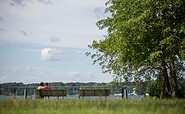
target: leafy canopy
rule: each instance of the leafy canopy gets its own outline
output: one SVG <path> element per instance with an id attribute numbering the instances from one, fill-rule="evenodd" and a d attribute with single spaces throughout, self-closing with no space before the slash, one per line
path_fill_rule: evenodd
<path id="1" fill-rule="evenodd" d="M 98 51 L 90 56 L 94 59 L 94 63 L 99 62 L 104 72 L 110 72 L 119 76 L 123 76 L 128 79 L 128 77 L 134 74 L 138 73 L 138 71 L 142 71 L 141 69 L 147 70 L 151 73 L 153 72 L 152 68 L 160 66 L 161 61 L 172 61 L 176 55 L 183 61 L 185 58 L 185 0 L 110 0 L 105 4 L 108 6 L 105 11 L 110 13 L 111 16 L 101 20 L 97 22 L 97 26 L 101 29 L 107 28 L 108 35 L 102 40 L 98 41 L 94 41 L 89 47 Z"/>

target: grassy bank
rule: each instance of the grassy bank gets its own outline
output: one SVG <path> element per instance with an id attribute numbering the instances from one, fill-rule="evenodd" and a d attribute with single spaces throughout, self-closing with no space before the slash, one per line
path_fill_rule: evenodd
<path id="1" fill-rule="evenodd" d="M 141 100 L 112 100 L 108 99 L 96 100 L 68 100 L 70 99 L 64 100 L 65 99 L 58 100 L 50 99 L 52 100 L 45 99 L 41 99 L 39 100 L 6 100 L 0 101 L 0 114 L 185 114 L 185 99 L 167 100 L 153 100 L 149 99 Z"/>

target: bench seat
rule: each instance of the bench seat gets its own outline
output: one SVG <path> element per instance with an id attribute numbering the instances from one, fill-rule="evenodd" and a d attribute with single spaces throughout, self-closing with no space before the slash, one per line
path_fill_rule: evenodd
<path id="1" fill-rule="evenodd" d="M 105 96 L 105 97 L 110 95 L 110 88 L 80 88 L 79 91 L 79 99 L 82 95 L 82 97 L 87 96 Z"/>
<path id="2" fill-rule="evenodd" d="M 67 96 L 67 90 L 44 90 L 40 89 L 42 90 L 35 90 L 35 94 L 39 97 L 37 98 L 41 97 L 42 98 L 52 96 L 57 96 L 55 97 L 63 96 L 61 97 Z"/>

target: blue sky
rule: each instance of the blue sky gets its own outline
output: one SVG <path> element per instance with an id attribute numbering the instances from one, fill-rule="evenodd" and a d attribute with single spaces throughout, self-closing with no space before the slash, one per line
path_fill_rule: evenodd
<path id="1" fill-rule="evenodd" d="M 100 66 L 96 65 L 92 65 L 92 59 L 85 56 L 85 52 L 93 51 L 88 48 L 88 45 L 92 43 L 93 40 L 99 40 L 103 38 L 103 35 L 107 35 L 105 30 L 99 30 L 96 25 L 96 22 L 101 19 L 106 17 L 106 14 L 104 14 L 105 4 L 106 0 L 73 0 L 72 2 L 69 0 L 1 0 L 0 3 L 0 83 L 11 82 L 36 83 L 41 81 L 48 82 L 108 82 L 112 81 L 112 76 L 109 74 L 102 74 Z"/>

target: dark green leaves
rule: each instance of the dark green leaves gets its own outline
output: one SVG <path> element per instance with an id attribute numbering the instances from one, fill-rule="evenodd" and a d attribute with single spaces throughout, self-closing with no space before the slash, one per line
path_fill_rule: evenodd
<path id="1" fill-rule="evenodd" d="M 98 51 L 90 56 L 94 59 L 94 63 L 98 62 L 102 67 L 103 71 L 112 73 L 119 76 L 125 76 L 132 77 L 136 74 L 139 69 L 146 68 L 155 68 L 160 66 L 161 61 L 166 61 L 166 62 L 174 60 L 175 57 L 178 56 L 183 60 L 185 59 L 185 13 L 185 0 L 175 0 L 177 1 L 169 0 L 165 1 L 157 0 L 110 0 L 105 4 L 108 6 L 105 11 L 111 13 L 111 16 L 101 20 L 97 22 L 97 26 L 101 29 L 107 28 L 108 35 L 102 40 L 98 41 L 94 41 L 90 47 Z"/>

